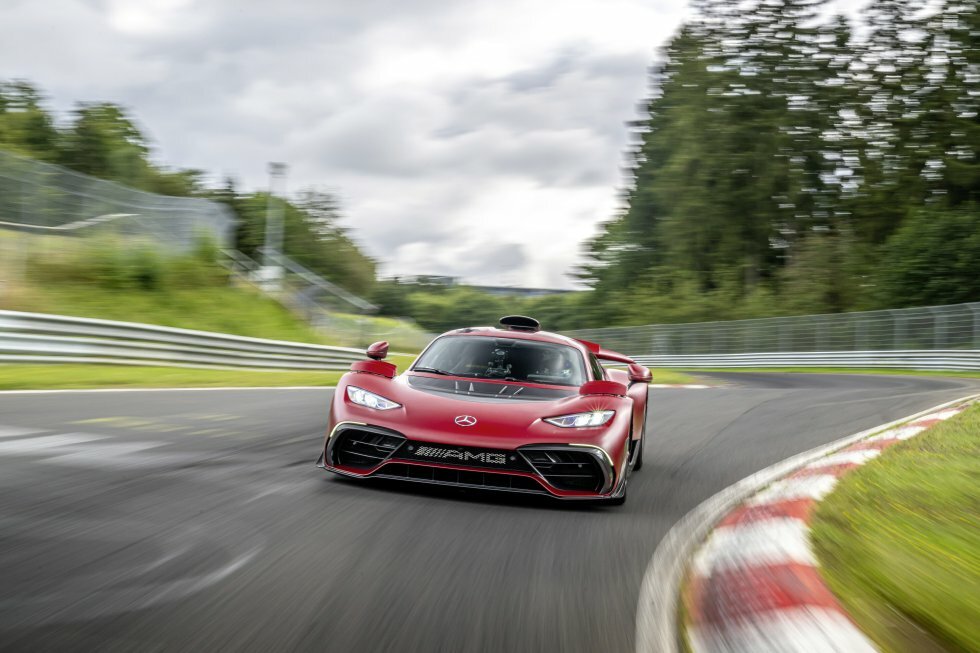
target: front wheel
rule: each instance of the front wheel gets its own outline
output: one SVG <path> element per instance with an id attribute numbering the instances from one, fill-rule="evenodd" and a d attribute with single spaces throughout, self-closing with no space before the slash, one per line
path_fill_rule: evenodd
<path id="1" fill-rule="evenodd" d="M 643 452 L 645 441 L 646 422 L 647 414 L 645 408 L 643 419 L 643 426 L 641 430 L 641 435 L 637 444 L 638 450 L 636 453 L 635 461 L 633 467 L 633 471 L 637 471 L 641 469 L 643 465 Z"/>

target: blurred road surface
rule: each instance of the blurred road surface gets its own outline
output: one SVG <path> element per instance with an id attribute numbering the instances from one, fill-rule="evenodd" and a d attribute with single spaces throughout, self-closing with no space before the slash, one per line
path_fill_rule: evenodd
<path id="1" fill-rule="evenodd" d="M 331 390 L 261 390 L 0 394 L 0 649 L 40 651 L 304 650 L 353 651 L 632 651 L 637 597 L 643 573 L 660 538 L 684 514 L 713 493 L 755 471 L 797 452 L 977 390 L 977 381 L 902 377 L 735 374 L 713 376 L 729 386 L 704 390 L 653 390 L 644 469 L 632 478 L 628 503 L 621 508 L 595 508 L 530 499 L 338 479 L 314 468 Z"/>

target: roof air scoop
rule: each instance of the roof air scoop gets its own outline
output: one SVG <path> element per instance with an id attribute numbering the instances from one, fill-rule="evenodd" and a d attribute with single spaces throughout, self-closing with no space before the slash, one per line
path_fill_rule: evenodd
<path id="1" fill-rule="evenodd" d="M 540 323 L 535 319 L 531 317 L 516 315 L 502 317 L 498 322 L 508 330 L 533 333 L 539 331 L 541 327 Z"/>

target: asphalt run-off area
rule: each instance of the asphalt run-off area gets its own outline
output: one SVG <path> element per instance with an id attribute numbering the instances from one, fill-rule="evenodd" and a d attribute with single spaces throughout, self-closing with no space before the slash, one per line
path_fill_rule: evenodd
<path id="1" fill-rule="evenodd" d="M 652 554 L 671 526 L 703 500 L 749 474 L 802 451 L 978 390 L 979 382 L 967 379 L 857 375 L 715 374 L 713 389 L 652 389 L 644 468 L 633 477 L 625 506 L 597 508 L 535 499 L 339 479 L 315 469 L 331 389 L 27 393 L 0 394 L 0 579 L 0 648 L 7 650 L 101 650 L 560 651 L 633 651 L 638 594 Z"/>

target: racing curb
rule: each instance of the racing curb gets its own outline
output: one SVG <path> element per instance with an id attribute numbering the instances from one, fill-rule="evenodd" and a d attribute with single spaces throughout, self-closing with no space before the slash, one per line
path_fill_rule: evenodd
<path id="1" fill-rule="evenodd" d="M 677 523 L 661 541 L 644 575 L 637 609 L 636 652 L 676 653 L 680 648 L 678 611 L 682 580 L 697 546 L 704 544 L 690 562 L 691 581 L 684 598 L 691 627 L 687 633 L 693 653 L 764 651 L 876 651 L 869 641 L 851 622 L 817 574 L 815 559 L 809 545 L 807 519 L 813 505 L 832 490 L 839 476 L 880 454 L 883 449 L 920 433 L 933 424 L 959 412 L 980 395 L 969 395 L 793 456 L 744 479 L 706 500 Z"/>

